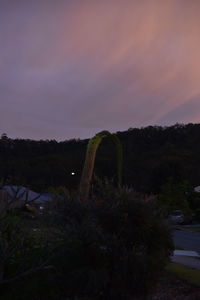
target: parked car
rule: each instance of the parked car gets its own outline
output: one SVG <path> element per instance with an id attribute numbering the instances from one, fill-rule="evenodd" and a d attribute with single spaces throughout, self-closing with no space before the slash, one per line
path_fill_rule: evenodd
<path id="1" fill-rule="evenodd" d="M 180 210 L 172 210 L 174 211 L 170 211 L 168 217 L 169 221 L 174 224 L 183 224 L 184 222 L 184 215 L 182 211 Z"/>

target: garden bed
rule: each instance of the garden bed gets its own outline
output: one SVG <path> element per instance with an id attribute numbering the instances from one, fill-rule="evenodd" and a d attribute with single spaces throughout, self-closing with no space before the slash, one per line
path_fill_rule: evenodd
<path id="1" fill-rule="evenodd" d="M 147 296 L 146 300 L 167 300 L 171 299 L 176 300 L 196 300 L 200 299 L 200 287 L 195 286 L 184 281 L 171 274 L 167 273 L 165 273 L 160 279 L 152 295 Z"/>
<path id="2" fill-rule="evenodd" d="M 200 298 L 200 287 L 189 283 L 168 272 L 164 272 L 166 273 L 163 273 L 156 285 L 152 290 L 152 291 L 149 295 L 141 297 L 130 297 L 130 300 L 167 300 L 171 299 L 176 300 L 199 300 Z"/>

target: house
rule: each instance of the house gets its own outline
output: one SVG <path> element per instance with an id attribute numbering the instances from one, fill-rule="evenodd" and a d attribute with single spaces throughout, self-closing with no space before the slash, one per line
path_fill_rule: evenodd
<path id="1" fill-rule="evenodd" d="M 42 208 L 42 205 L 52 200 L 53 196 L 49 193 L 37 193 L 25 187 L 21 186 L 11 186 L 7 185 L 0 188 L 5 191 L 6 191 L 7 195 L 8 206 L 11 208 L 21 207 L 33 205 L 33 204 Z"/>

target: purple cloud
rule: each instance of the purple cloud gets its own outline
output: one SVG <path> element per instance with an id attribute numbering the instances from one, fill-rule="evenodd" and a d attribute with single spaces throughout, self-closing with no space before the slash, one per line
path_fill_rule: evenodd
<path id="1" fill-rule="evenodd" d="M 27 1 L 5 1 L 1 1 L 0 19 L 0 124 L 2 132 L 6 132 L 11 137 L 67 139 L 77 137 L 86 138 L 100 130 L 107 129 L 113 131 L 124 130 L 135 126 L 139 127 L 151 124 L 165 124 L 169 125 L 178 122 L 200 122 L 200 116 L 198 108 L 200 90 L 199 84 L 200 70 L 199 0 L 190 2 L 181 0 L 158 1 L 107 0 L 97 1 L 88 0 L 82 1 L 47 1 L 43 0 Z"/>

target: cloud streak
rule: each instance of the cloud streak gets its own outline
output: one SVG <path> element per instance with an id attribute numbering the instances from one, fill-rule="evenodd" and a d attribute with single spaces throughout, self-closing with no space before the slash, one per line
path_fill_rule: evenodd
<path id="1" fill-rule="evenodd" d="M 89 137 L 99 130 L 108 129 L 112 131 L 123 130 L 136 126 L 145 126 L 151 124 L 159 124 L 168 125 L 178 122 L 200 122 L 199 103 L 200 88 L 199 84 L 200 76 L 200 38 L 198 30 L 200 25 L 199 14 L 200 5 L 199 1 L 171 0 L 162 1 L 156 0 L 143 1 L 121 0 L 110 0 L 94 1 L 90 0 L 46 1 L 18 1 L 18 5 L 14 1 L 1 1 L 0 24 L 0 123 L 1 129 L 13 137 L 48 138 L 64 139 L 76 137 Z"/>

